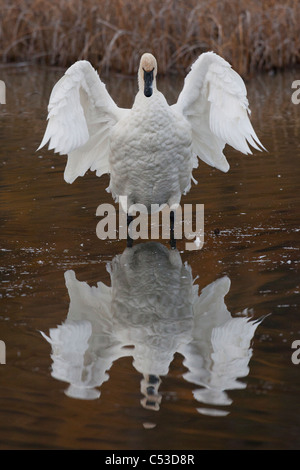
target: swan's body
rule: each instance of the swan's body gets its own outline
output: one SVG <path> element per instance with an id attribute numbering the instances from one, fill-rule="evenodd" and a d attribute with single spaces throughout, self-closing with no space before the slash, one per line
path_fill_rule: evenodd
<path id="1" fill-rule="evenodd" d="M 116 124 L 112 130 L 111 139 L 110 170 L 111 174 L 109 187 L 113 197 L 117 200 L 119 195 L 126 195 L 128 199 L 128 207 L 135 204 L 144 204 L 149 211 L 152 203 L 160 205 L 168 202 L 169 206 L 180 203 L 181 194 L 189 190 L 192 170 L 192 139 L 190 127 L 187 121 L 168 105 L 163 95 L 159 91 L 150 99 L 139 92 L 130 113 Z"/>
<path id="2" fill-rule="evenodd" d="M 128 206 L 135 204 L 144 204 L 149 211 L 151 204 L 179 204 L 182 195 L 189 190 L 192 178 L 192 171 L 198 164 L 198 158 L 226 173 L 230 167 L 223 153 L 226 143 L 246 154 L 251 153 L 248 143 L 259 150 L 258 143 L 263 148 L 250 122 L 246 88 L 242 79 L 224 59 L 209 51 L 198 58 L 186 78 L 184 86 L 175 105 L 169 106 L 163 95 L 156 88 L 157 63 L 153 55 L 147 53 L 142 56 L 138 74 L 139 88 L 132 109 L 120 109 L 110 96 L 98 75 L 89 62 L 79 61 L 69 68 L 53 89 L 48 106 L 48 125 L 40 148 L 49 141 L 49 148 L 69 156 L 63 178 L 70 184 L 79 176 L 83 176 L 88 169 L 95 170 L 98 176 L 110 172 L 109 190 L 116 201 L 122 196 L 128 196 Z"/>

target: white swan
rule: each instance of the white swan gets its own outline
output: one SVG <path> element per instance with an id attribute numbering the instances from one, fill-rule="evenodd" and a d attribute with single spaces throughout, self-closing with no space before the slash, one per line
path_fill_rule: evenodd
<path id="1" fill-rule="evenodd" d="M 219 406 L 229 406 L 232 402 L 226 391 L 246 387 L 245 383 L 237 380 L 249 374 L 249 362 L 252 356 L 251 340 L 262 320 L 251 320 L 247 309 L 239 316 L 233 317 L 227 308 L 224 299 L 230 288 L 230 279 L 226 276 L 216 280 L 204 288 L 200 294 L 194 281 L 191 268 L 187 263 L 183 263 L 178 250 L 169 250 L 159 243 L 147 242 L 125 250 L 122 254 L 115 256 L 108 268 L 111 281 L 111 288 L 99 281 L 95 287 L 77 280 L 74 271 L 65 271 L 65 278 L 70 300 L 68 315 L 62 324 L 50 329 L 49 336 L 42 334 L 52 347 L 52 377 L 70 384 L 65 394 L 73 397 L 85 399 L 99 398 L 101 385 L 109 379 L 109 374 L 113 364 L 123 357 L 133 357 L 133 367 L 142 375 L 141 391 L 144 396 L 141 405 L 158 411 L 161 398 L 159 387 L 162 377 L 168 375 L 175 353 L 180 353 L 184 359 L 185 372 L 183 378 L 196 386 L 192 393 L 199 404 L 213 404 L 214 408 L 196 408 L 200 413 L 220 415 L 228 414 L 227 410 L 219 410 Z"/>
<path id="2" fill-rule="evenodd" d="M 245 154 L 252 153 L 247 143 L 259 150 L 264 149 L 250 122 L 246 87 L 242 79 L 224 59 L 212 52 L 201 54 L 193 65 L 185 80 L 184 86 L 175 105 L 169 106 L 163 94 L 158 91 L 156 86 L 157 64 L 155 57 L 148 53 L 142 54 L 138 74 L 139 88 L 132 109 L 119 108 L 109 94 L 99 76 L 88 61 L 79 61 L 71 66 L 53 88 L 48 107 L 48 125 L 39 149 L 49 141 L 49 149 L 68 155 L 64 176 L 66 182 L 71 183 L 79 176 L 83 176 L 88 169 L 96 170 L 97 177 L 110 172 L 109 190 L 116 201 L 121 196 L 127 196 L 128 207 L 137 204 L 144 204 L 149 211 L 151 204 L 179 204 L 182 196 L 190 189 L 193 169 L 198 166 L 198 158 L 224 172 L 228 171 L 229 165 L 223 153 L 224 146 L 228 144 Z"/>

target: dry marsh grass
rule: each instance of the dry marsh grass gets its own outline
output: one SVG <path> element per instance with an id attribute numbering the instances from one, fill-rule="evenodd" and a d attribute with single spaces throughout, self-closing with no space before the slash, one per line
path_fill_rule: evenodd
<path id="1" fill-rule="evenodd" d="M 2 63 L 27 61 L 51 65 L 67 66 L 79 59 L 87 59 L 103 72 L 112 70 L 125 74 L 135 74 L 141 53 L 148 51 L 153 52 L 158 60 L 160 73 L 185 71 L 202 51 L 213 50 L 229 61 L 238 72 L 245 76 L 257 70 L 267 71 L 276 68 L 286 68 L 300 63 L 300 0 L 133 0 L 13 0 L 0 0 L 0 55 Z"/>

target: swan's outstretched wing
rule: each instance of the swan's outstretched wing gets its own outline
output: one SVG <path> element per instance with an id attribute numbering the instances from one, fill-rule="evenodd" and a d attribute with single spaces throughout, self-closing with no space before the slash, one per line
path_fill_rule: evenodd
<path id="1" fill-rule="evenodd" d="M 264 149 L 255 132 L 248 117 L 249 111 L 246 87 L 241 77 L 231 68 L 230 64 L 212 51 L 201 55 L 192 66 L 191 70 L 185 79 L 184 86 L 173 109 L 183 114 L 190 123 L 192 128 L 193 148 L 195 159 L 194 167 L 197 167 L 197 156 L 206 163 L 225 172 L 229 171 L 229 165 L 223 153 L 224 146 L 228 144 L 245 154 L 252 153 L 247 143 L 259 150 L 258 144 Z"/>
<path id="2" fill-rule="evenodd" d="M 109 172 L 109 146 L 110 130 L 128 111 L 117 106 L 107 91 L 105 86 L 101 81 L 98 74 L 88 61 L 81 60 L 72 65 L 54 87 L 51 94 L 48 107 L 48 125 L 43 139 L 39 149 L 49 141 L 49 149 L 54 149 L 55 152 L 68 155 L 68 160 L 65 170 L 64 177 L 66 182 L 71 183 L 79 176 L 83 176 L 88 169 L 96 170 L 97 177 Z"/>

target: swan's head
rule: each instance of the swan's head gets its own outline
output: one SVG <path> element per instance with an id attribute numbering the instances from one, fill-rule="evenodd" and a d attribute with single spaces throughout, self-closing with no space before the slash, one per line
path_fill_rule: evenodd
<path id="1" fill-rule="evenodd" d="M 156 59 L 152 54 L 148 53 L 144 53 L 141 58 L 140 62 L 139 71 L 138 75 L 139 89 L 143 91 L 145 96 L 148 97 L 152 96 L 153 91 L 156 87 L 157 63 Z"/>

